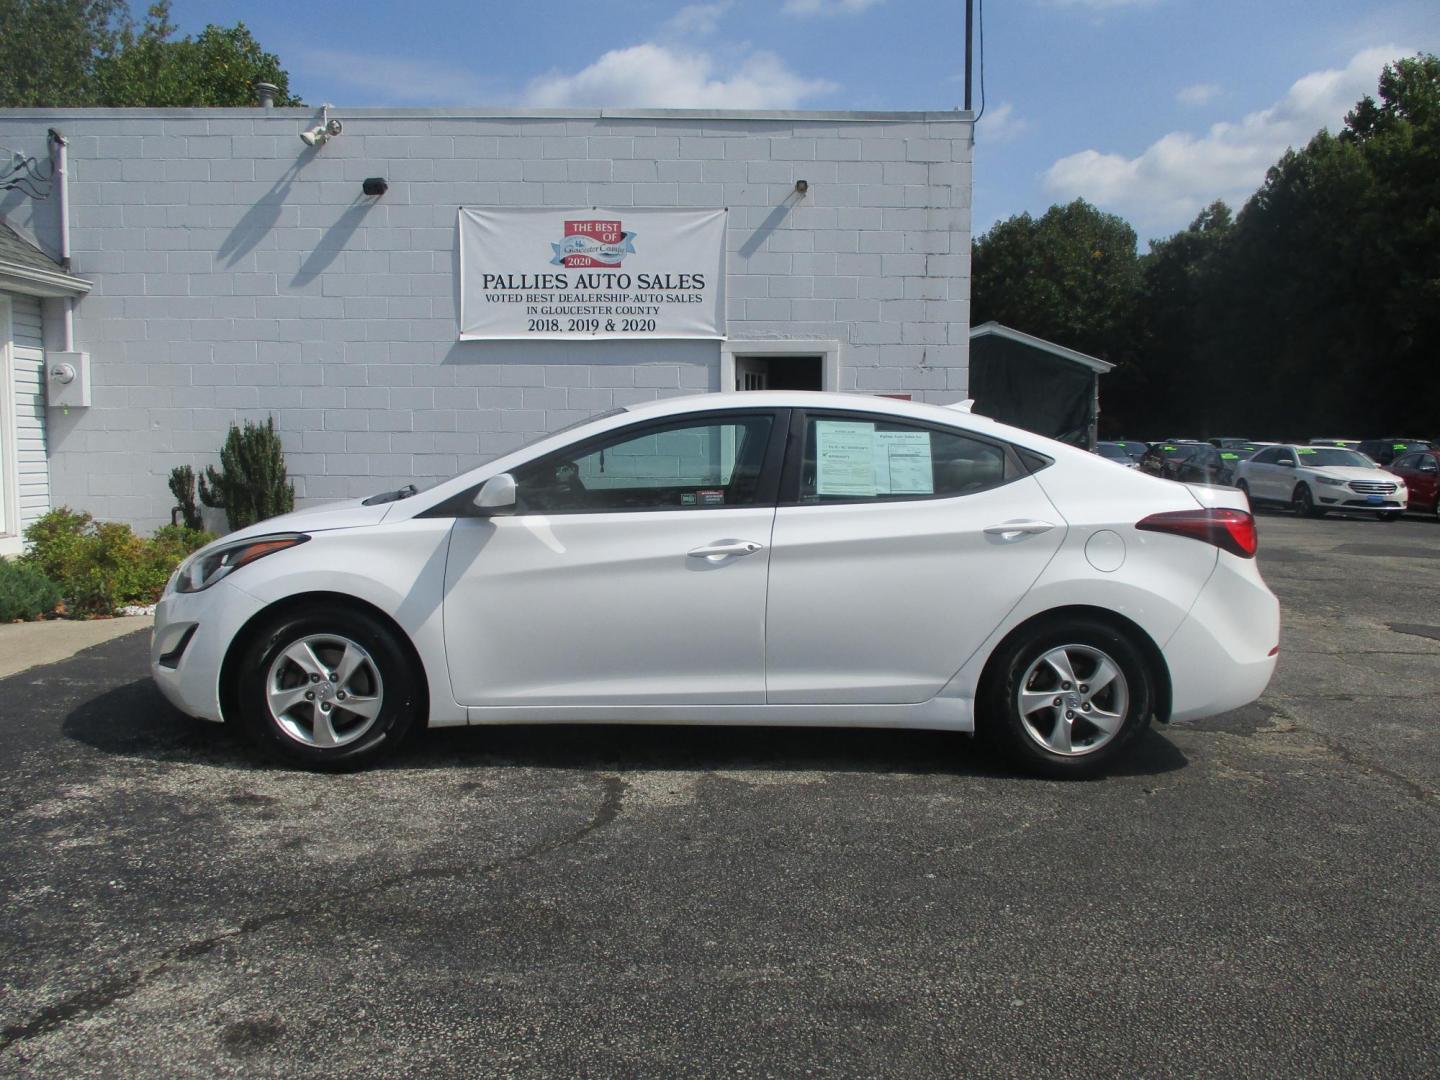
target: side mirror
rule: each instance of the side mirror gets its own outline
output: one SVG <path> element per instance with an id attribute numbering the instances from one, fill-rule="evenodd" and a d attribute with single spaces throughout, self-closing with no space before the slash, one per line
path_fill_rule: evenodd
<path id="1" fill-rule="evenodd" d="M 1288 467 L 1292 468 L 1296 467 L 1296 463 L 1292 460 L 1284 459 L 1277 463 L 1283 467 Z"/>
<path id="2" fill-rule="evenodd" d="M 473 504 L 482 516 L 497 516 L 513 511 L 516 505 L 517 485 L 513 475 L 505 472 L 492 477 L 483 484 L 473 500 Z"/>

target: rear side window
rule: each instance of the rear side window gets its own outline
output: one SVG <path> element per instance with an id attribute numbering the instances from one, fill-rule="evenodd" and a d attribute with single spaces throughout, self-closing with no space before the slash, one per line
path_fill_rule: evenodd
<path id="1" fill-rule="evenodd" d="M 1004 446 L 949 430 L 858 417 L 811 415 L 806 419 L 798 498 L 802 504 L 907 500 L 961 496 L 993 488 L 1018 477 L 1021 473 Z"/>

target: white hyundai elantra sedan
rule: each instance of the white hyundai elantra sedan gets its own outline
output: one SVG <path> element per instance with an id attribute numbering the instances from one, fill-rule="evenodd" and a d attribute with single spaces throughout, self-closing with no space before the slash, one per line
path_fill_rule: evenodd
<path id="1" fill-rule="evenodd" d="M 1254 701 L 1270 680 L 1278 652 L 1279 606 L 1255 567 L 1256 527 L 1240 492 L 1165 481 L 958 409 L 867 397 L 811 393 L 743 393 L 666 400 L 604 414 L 439 485 L 299 511 L 236 532 L 199 551 L 177 570 L 157 610 L 151 668 L 164 695 L 189 715 L 240 725 L 264 747 L 309 768 L 353 767 L 380 757 L 417 724 L 653 723 L 905 727 L 983 733 L 1029 770 L 1055 776 L 1090 776 L 1113 762 L 1149 722 L 1202 718 Z"/>

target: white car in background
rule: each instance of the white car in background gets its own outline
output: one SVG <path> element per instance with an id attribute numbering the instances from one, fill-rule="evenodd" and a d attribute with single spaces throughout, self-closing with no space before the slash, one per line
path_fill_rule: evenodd
<path id="1" fill-rule="evenodd" d="M 1252 505 L 1269 504 L 1290 506 L 1301 516 L 1318 517 L 1331 510 L 1375 514 L 1382 520 L 1396 520 L 1404 513 L 1409 496 L 1404 481 L 1378 466 L 1364 454 L 1346 448 L 1311 445 L 1281 444 L 1264 448 L 1237 466 L 1235 485 L 1248 495 Z"/>
<path id="2" fill-rule="evenodd" d="M 367 763 L 393 748 L 413 726 L 600 722 L 929 728 L 987 734 L 1025 768 L 1055 776 L 1088 776 L 1112 764 L 1151 720 L 1190 720 L 1230 710 L 1258 698 L 1276 666 L 1280 610 L 1255 566 L 1255 523 L 1238 491 L 1185 486 L 1112 465 L 1090 453 L 953 408 L 839 394 L 751 392 L 666 400 L 607 413 L 441 484 L 295 512 L 243 529 L 200 550 L 177 570 L 157 610 L 150 669 L 164 694 L 187 714 L 241 726 L 263 747 L 307 768 L 337 769 Z"/>

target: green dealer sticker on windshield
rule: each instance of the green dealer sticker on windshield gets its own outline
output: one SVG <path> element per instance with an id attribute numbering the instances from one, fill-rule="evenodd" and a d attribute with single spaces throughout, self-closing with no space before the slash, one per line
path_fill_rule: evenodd
<path id="1" fill-rule="evenodd" d="M 1297 448 L 1299 454 L 1304 455 L 1312 455 L 1316 453 L 1316 450 L 1312 448 Z"/>

